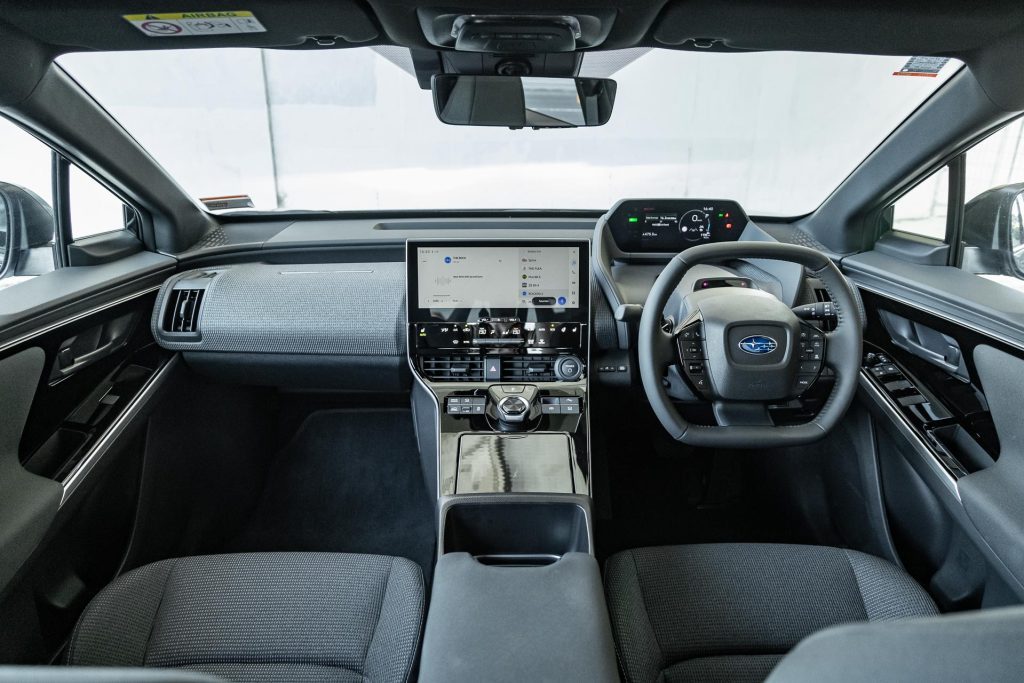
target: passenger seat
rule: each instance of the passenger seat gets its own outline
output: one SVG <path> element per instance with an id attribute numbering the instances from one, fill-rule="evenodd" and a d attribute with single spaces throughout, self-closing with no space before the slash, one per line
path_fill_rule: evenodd
<path id="1" fill-rule="evenodd" d="M 72 666 L 159 667 L 211 674 L 228 680 L 381 681 L 408 681 L 418 649 L 424 610 L 424 590 L 421 569 L 405 558 L 370 555 L 315 553 L 250 553 L 191 557 L 157 562 L 123 574 L 98 594 L 86 608 L 72 636 L 66 662 Z"/>

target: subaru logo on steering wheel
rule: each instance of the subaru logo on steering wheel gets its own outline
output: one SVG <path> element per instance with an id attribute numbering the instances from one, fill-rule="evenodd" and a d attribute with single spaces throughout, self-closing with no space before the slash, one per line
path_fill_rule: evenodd
<path id="1" fill-rule="evenodd" d="M 743 338 L 739 343 L 739 348 L 743 351 L 750 354 L 760 355 L 770 353 L 778 347 L 777 341 L 770 337 L 759 335 L 754 335 Z"/>

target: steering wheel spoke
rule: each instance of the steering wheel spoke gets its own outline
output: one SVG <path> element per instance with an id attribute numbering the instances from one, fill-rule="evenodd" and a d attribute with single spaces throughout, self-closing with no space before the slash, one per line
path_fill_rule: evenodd
<path id="1" fill-rule="evenodd" d="M 715 400 L 713 404 L 713 411 L 719 427 L 746 426 L 774 426 L 768 411 L 768 404 L 761 402 L 744 402 Z"/>

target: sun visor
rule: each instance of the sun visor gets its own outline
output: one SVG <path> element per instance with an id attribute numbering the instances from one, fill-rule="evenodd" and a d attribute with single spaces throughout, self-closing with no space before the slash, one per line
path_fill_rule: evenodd
<path id="1" fill-rule="evenodd" d="M 994 0 L 977 3 L 965 3 L 958 0 L 909 0 L 899 3 L 832 3 L 795 0 L 768 3 L 763 0 L 736 0 L 727 4 L 715 0 L 677 0 L 666 7 L 652 35 L 659 44 L 681 48 L 718 50 L 775 50 L 892 55 L 918 55 L 960 53 L 991 43 L 999 34 L 1021 29 L 1024 25 L 1024 5 L 1018 1 Z"/>
<path id="2" fill-rule="evenodd" d="M 366 43 L 380 36 L 375 23 L 363 6 L 352 1 L 338 0 L 330 3 L 305 1 L 281 3 L 264 0 L 196 1 L 182 3 L 178 0 L 136 3 L 87 0 L 69 5 L 56 12 L 46 3 L 23 0 L 5 0 L 2 19 L 33 38 L 59 52 L 86 50 L 106 51 L 230 47 L 271 47 L 328 46 Z"/>

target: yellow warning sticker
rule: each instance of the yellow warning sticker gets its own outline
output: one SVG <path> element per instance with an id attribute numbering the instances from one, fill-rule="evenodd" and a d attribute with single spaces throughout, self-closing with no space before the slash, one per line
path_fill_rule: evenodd
<path id="1" fill-rule="evenodd" d="M 164 13 L 124 15 L 122 17 L 149 37 L 176 37 L 267 32 L 251 11 L 211 11 L 205 12 Z"/>

